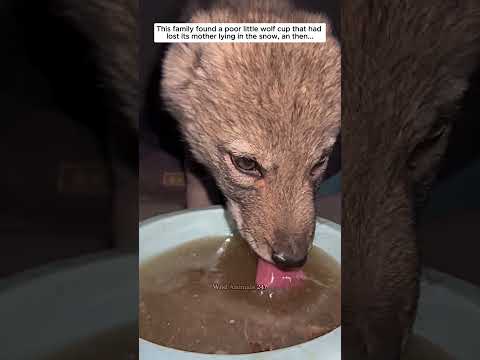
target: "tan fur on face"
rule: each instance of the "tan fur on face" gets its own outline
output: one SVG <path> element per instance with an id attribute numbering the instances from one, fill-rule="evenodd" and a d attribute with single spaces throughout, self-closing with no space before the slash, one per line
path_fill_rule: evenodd
<path id="1" fill-rule="evenodd" d="M 217 44 L 176 44 L 169 49 L 164 65 L 162 82 L 163 96 L 179 122 L 184 135 L 195 157 L 210 169 L 228 201 L 233 202 L 233 216 L 242 234 L 250 239 L 260 256 L 269 260 L 272 246 L 298 255 L 306 251 L 311 242 L 314 228 L 313 184 L 310 178 L 310 169 L 332 146 L 340 125 L 340 47 L 329 32 L 326 43 L 300 44 Z M 221 5 L 208 12 L 197 12 L 191 22 L 328 22 L 325 17 L 292 9 L 286 2 L 272 1 L 247 1 L 245 7 L 234 8 Z M 238 172 L 229 160 L 228 153 L 249 155 L 253 157 L 268 171 L 261 181 L 250 178 Z M 282 234 L 282 239 L 275 235 Z"/>

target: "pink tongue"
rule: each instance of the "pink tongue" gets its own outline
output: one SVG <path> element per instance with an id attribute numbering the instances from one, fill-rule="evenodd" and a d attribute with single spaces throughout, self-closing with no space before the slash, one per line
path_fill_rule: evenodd
<path id="1" fill-rule="evenodd" d="M 297 269 L 289 271 L 283 271 L 278 268 L 272 264 L 258 257 L 256 277 L 256 285 L 260 287 L 261 286 L 268 288 L 287 288 L 295 286 L 300 284 L 305 277 L 304 273 L 302 269 Z"/>

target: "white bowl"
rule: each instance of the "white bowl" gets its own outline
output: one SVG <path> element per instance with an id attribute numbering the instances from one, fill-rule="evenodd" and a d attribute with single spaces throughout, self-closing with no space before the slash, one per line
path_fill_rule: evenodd
<path id="1" fill-rule="evenodd" d="M 184 211 L 166 215 L 158 216 L 141 223 L 139 233 L 139 259 L 140 265 L 149 259 L 158 255 L 167 250 L 194 239 L 209 236 L 216 236 L 231 235 L 232 229 L 224 211 L 220 206 L 207 209 Z M 286 348 L 261 353 L 229 355 L 204 354 L 182 351 L 158 345 L 143 339 L 139 339 L 139 348 L 140 360 L 156 360 L 160 359 L 179 360 L 230 360 L 234 359 L 243 360 L 273 360 L 288 359 L 295 360 L 314 359 L 318 354 L 322 354 L 322 360 L 341 360 L 341 328 L 339 327 L 334 330 L 322 336 L 304 343 Z M 314 239 L 314 244 L 321 248 L 334 258 L 341 264 L 341 233 L 339 225 L 323 219 L 318 219 Z"/>

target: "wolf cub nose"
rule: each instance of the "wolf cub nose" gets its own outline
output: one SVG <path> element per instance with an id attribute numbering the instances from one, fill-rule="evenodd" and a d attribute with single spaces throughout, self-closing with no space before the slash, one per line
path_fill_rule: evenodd
<path id="1" fill-rule="evenodd" d="M 296 258 L 289 256 L 285 255 L 285 254 L 280 252 L 280 253 L 273 252 L 272 255 L 272 259 L 275 264 L 276 265 L 281 268 L 287 269 L 292 268 L 298 268 L 304 265 L 307 259 L 307 255 L 306 255 L 302 258 Z"/>

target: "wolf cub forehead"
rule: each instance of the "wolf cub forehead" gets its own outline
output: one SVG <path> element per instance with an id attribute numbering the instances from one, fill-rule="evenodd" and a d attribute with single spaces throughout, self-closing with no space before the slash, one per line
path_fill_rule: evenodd
<path id="1" fill-rule="evenodd" d="M 176 44 L 170 47 L 163 65 L 162 94 L 170 109 L 180 122 L 185 131 L 211 132 L 211 136 L 247 137 L 251 133 L 253 142 L 264 136 L 266 141 L 276 141 L 271 135 L 280 134 L 284 137 L 318 143 L 321 138 L 327 139 L 336 136 L 340 125 L 341 73 L 340 45 L 329 31 L 326 43 L 202 43 Z M 295 18 L 295 22 L 326 22 L 329 28 L 328 20 L 321 15 L 315 15 L 298 12 Z M 224 22 L 225 18 L 218 20 L 209 15 L 208 18 L 195 18 L 195 22 Z M 292 18 L 280 19 L 276 22 L 290 22 Z"/>

